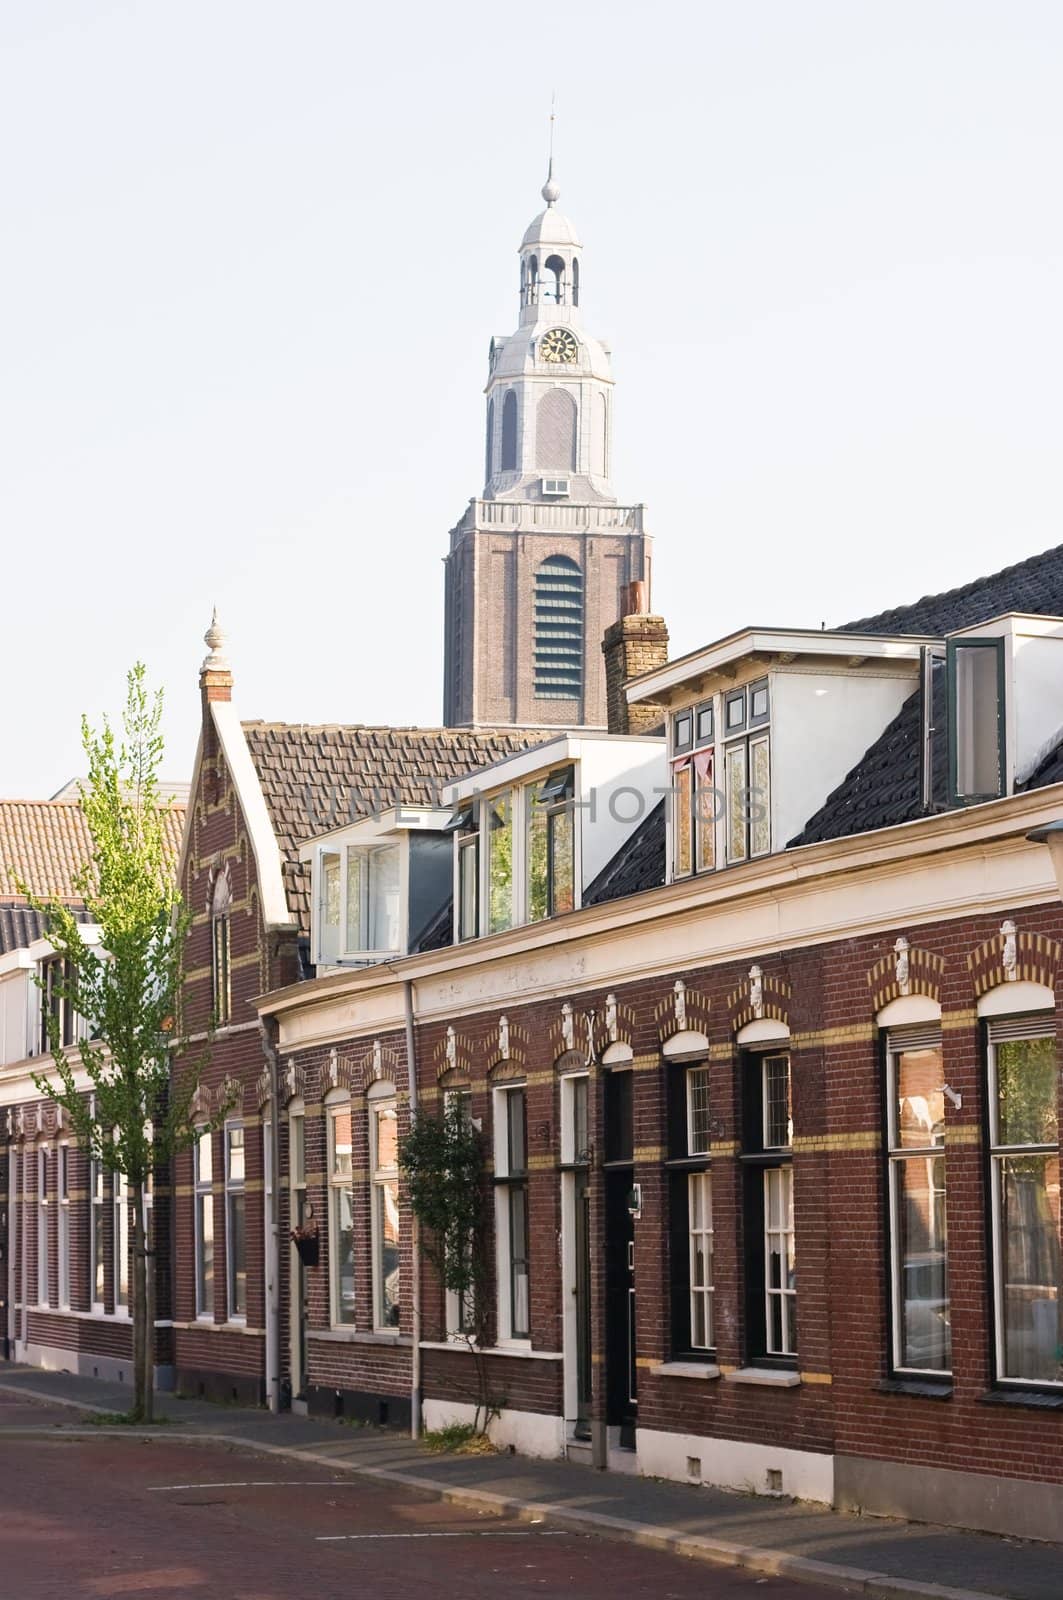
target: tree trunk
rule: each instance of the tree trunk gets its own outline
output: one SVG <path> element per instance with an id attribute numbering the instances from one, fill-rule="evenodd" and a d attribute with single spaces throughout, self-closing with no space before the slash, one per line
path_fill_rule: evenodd
<path id="1" fill-rule="evenodd" d="M 148 1375 L 148 1344 L 145 1242 L 143 1204 L 143 1184 L 129 1183 L 129 1204 L 133 1213 L 133 1274 L 132 1289 L 134 1392 L 133 1418 L 137 1421 L 150 1420 L 150 1395 Z"/>

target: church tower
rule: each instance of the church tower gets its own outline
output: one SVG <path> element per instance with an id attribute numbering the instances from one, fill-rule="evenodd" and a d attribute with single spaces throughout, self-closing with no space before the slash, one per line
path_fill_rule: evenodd
<path id="1" fill-rule="evenodd" d="M 519 322 L 515 333 L 491 340 L 486 391 L 485 483 L 481 497 L 473 499 L 451 535 L 446 563 L 444 721 L 451 727 L 492 725 L 605 728 L 606 688 L 601 643 L 604 630 L 622 615 L 625 589 L 632 580 L 650 581 L 650 539 L 643 528 L 643 506 L 619 506 L 611 488 L 613 382 L 609 349 L 583 329 L 583 251 L 574 223 L 556 207 L 560 196 L 552 163 L 542 194 L 546 207 L 531 223 L 520 245 Z"/>

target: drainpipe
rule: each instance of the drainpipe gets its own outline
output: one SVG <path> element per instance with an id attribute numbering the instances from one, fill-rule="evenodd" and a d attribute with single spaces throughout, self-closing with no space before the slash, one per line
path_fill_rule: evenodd
<path id="1" fill-rule="evenodd" d="M 271 1186 L 268 1237 L 266 1243 L 266 1273 L 267 1295 L 266 1320 L 266 1368 L 268 1403 L 270 1411 L 275 1414 L 280 1411 L 280 1354 L 281 1348 L 279 1271 L 280 1267 L 280 1199 L 279 1074 L 275 1019 L 260 1017 L 259 1024 L 263 1052 L 269 1068 L 271 1113 L 270 1130 Z"/>
<path id="2" fill-rule="evenodd" d="M 421 1273 L 419 1223 L 411 1212 L 412 1332 L 411 1386 L 411 1437 L 416 1440 L 421 1434 L 421 1324 Z M 405 1030 L 410 1122 L 415 1122 L 418 1110 L 418 1093 L 414 1033 L 414 1000 L 412 979 L 403 979 L 405 1022 Z"/>

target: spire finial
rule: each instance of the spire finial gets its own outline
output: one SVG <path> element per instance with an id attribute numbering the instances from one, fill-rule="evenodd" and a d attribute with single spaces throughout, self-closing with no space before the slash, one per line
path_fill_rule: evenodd
<path id="1" fill-rule="evenodd" d="M 212 608 L 212 617 L 210 625 L 204 636 L 204 642 L 208 645 L 210 653 L 203 664 L 205 669 L 226 668 L 228 664 L 221 652 L 225 637 L 218 623 L 217 606 Z"/>
<path id="2" fill-rule="evenodd" d="M 549 119 L 549 150 L 547 179 L 541 191 L 542 197 L 549 207 L 554 205 L 559 198 L 560 190 L 553 177 L 554 143 L 554 129 L 556 117 L 555 109 L 556 93 L 552 90 L 551 101 L 551 109 Z"/>

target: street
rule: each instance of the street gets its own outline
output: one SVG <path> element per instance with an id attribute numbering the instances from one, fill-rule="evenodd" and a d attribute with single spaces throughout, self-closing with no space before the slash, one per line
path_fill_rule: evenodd
<path id="1" fill-rule="evenodd" d="M 353 1593 L 376 1600 L 430 1597 L 567 1596 L 677 1600 L 836 1600 L 839 1591 L 716 1567 L 614 1542 L 463 1509 L 393 1485 L 231 1448 L 181 1440 L 179 1423 L 151 1438 L 73 1435 L 60 1430 L 82 1424 L 71 1411 L 0 1394 L 0 1463 L 4 1492 L 0 1513 L 0 1596 L 20 1600 L 121 1596 L 216 1597 L 221 1600 L 346 1600 Z"/>

